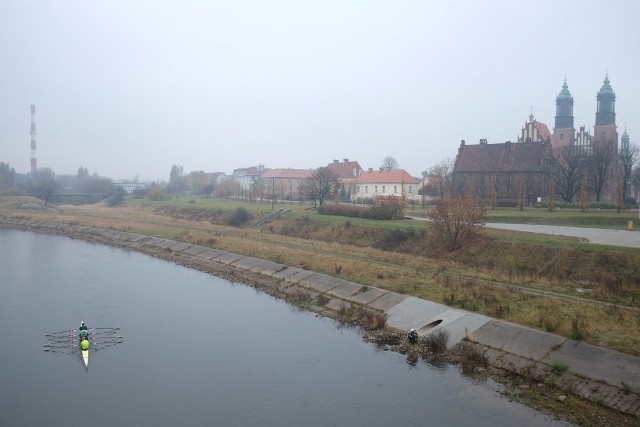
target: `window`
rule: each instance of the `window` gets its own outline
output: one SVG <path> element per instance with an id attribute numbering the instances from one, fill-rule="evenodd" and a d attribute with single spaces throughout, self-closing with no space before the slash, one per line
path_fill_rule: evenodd
<path id="1" fill-rule="evenodd" d="M 378 191 L 378 187 L 376 184 L 374 187 L 374 192 L 377 193 Z"/>
<path id="2" fill-rule="evenodd" d="M 413 188 L 412 185 L 409 185 L 408 188 L 408 192 L 411 194 L 413 192 Z"/>
<path id="3" fill-rule="evenodd" d="M 398 186 L 394 185 L 394 189 L 393 192 L 396 193 L 397 193 L 397 187 Z"/>
<path id="4" fill-rule="evenodd" d="M 363 188 L 365 189 L 364 192 L 367 193 L 368 193 L 368 186 L 367 185 Z"/>
<path id="5" fill-rule="evenodd" d="M 382 188 L 382 193 L 385 193 L 386 189 L 386 186 L 383 185 Z"/>

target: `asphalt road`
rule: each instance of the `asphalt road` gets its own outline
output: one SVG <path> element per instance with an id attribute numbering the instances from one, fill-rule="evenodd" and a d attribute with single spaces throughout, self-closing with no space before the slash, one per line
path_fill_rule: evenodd
<path id="1" fill-rule="evenodd" d="M 524 224 L 486 223 L 485 227 L 490 228 L 553 235 L 567 236 L 582 239 L 587 243 L 599 244 L 626 247 L 640 248 L 640 231 L 617 230 L 577 227 Z M 416 220 L 426 220 L 425 218 L 417 217 L 407 217 Z M 634 221 L 634 227 L 640 227 Z"/>
<path id="2" fill-rule="evenodd" d="M 636 231 L 618 230 L 589 228 L 562 226 L 519 224 L 485 223 L 487 228 L 501 229 L 525 232 L 573 237 L 584 239 L 587 243 L 602 244 L 616 246 L 640 248 L 640 232 Z"/>

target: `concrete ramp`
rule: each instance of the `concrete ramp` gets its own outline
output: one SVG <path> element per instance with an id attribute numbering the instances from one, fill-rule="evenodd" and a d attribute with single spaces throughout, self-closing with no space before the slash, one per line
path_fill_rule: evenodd
<path id="1" fill-rule="evenodd" d="M 592 378 L 626 389 L 636 391 L 640 390 L 640 358 L 614 351 L 606 348 L 594 346 L 586 343 L 567 339 L 564 344 L 547 355 L 543 361 L 550 365 L 558 361 L 566 364 L 569 370 L 585 377 Z"/>
<path id="2" fill-rule="evenodd" d="M 463 340 L 468 333 L 473 333 L 491 320 L 489 317 L 451 308 L 445 305 L 413 297 L 408 297 L 386 311 L 388 325 L 395 328 L 407 330 L 415 328 L 420 336 L 442 329 L 446 330 L 449 334 L 449 346 L 453 346 Z"/>
<path id="3" fill-rule="evenodd" d="M 548 353 L 562 344 L 567 339 L 553 334 L 498 320 L 492 320 L 474 332 L 472 339 L 476 342 L 489 347 L 505 351 L 519 356 L 538 361 L 545 357 Z"/>

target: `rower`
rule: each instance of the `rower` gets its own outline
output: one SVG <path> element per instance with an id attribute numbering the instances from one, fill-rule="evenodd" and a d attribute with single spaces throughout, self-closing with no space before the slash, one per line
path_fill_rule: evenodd
<path id="1" fill-rule="evenodd" d="M 85 321 L 81 321 L 81 325 L 79 329 L 79 336 L 82 342 L 83 339 L 87 339 L 89 334 L 88 329 L 84 322 Z"/>
<path id="2" fill-rule="evenodd" d="M 413 328 L 409 331 L 408 336 L 408 338 L 411 343 L 417 343 L 418 339 L 418 335 L 417 331 Z"/>

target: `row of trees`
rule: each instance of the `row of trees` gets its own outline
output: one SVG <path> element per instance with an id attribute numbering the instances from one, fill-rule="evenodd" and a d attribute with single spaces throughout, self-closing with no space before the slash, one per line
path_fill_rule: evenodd
<path id="1" fill-rule="evenodd" d="M 58 175 L 50 168 L 39 168 L 34 172 L 24 175 L 16 174 L 15 170 L 6 163 L 0 161 L 0 195 L 9 195 L 28 194 L 38 196 L 48 205 L 54 195 L 65 195 L 74 194 L 95 195 L 102 198 L 107 197 L 110 202 L 117 204 L 124 199 L 124 191 L 121 187 L 113 185 L 112 180 L 95 174 L 91 175 L 86 167 L 81 166 L 78 170 L 76 175 Z"/>
<path id="2" fill-rule="evenodd" d="M 638 148 L 634 145 L 625 146 L 617 153 L 615 144 L 596 142 L 587 150 L 576 147 L 564 147 L 556 152 L 556 167 L 554 175 L 554 180 L 556 184 L 556 194 L 564 201 L 569 203 L 575 200 L 584 185 L 588 185 L 588 189 L 594 194 L 596 201 L 601 201 L 605 188 L 615 186 L 618 198 L 622 198 L 629 193 L 629 185 L 640 182 L 640 168 L 636 165 L 638 161 Z"/>

